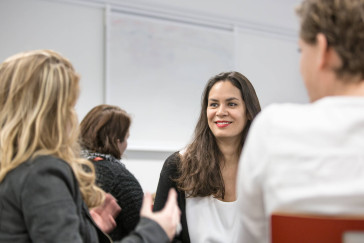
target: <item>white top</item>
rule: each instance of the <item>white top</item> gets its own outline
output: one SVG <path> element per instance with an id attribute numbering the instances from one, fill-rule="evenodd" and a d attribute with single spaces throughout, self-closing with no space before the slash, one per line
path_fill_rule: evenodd
<path id="1" fill-rule="evenodd" d="M 296 104 L 272 105 L 260 113 L 252 125 L 240 160 L 237 183 L 238 205 L 242 228 L 241 233 L 243 241 L 234 242 L 264 243 L 270 241 L 270 227 L 269 222 L 271 213 L 275 211 L 290 212 L 332 214 L 364 214 L 364 98 L 354 97 L 328 97 L 311 104 L 301 105 Z"/>
<path id="2" fill-rule="evenodd" d="M 202 197 L 186 198 L 186 215 L 189 234 L 191 243 L 231 243 L 237 237 L 237 233 L 240 229 L 240 225 L 238 224 L 237 209 L 237 201 L 231 202 L 224 202 L 210 196 L 208 197 Z"/>

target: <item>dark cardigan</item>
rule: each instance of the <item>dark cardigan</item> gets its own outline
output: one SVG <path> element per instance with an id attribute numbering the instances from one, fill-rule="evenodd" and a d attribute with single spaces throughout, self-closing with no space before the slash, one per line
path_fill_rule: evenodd
<path id="1" fill-rule="evenodd" d="M 178 191 L 176 183 L 171 178 L 177 178 L 178 174 L 177 166 L 180 162 L 179 152 L 175 152 L 167 158 L 165 162 L 161 171 L 154 204 L 153 211 L 157 211 L 161 210 L 164 206 L 166 202 L 168 195 L 169 189 L 172 188 L 176 189 L 178 196 L 178 205 L 181 211 L 181 220 L 182 230 L 179 235 L 174 238 L 173 242 L 177 242 L 190 243 L 190 241 L 187 224 L 185 205 L 186 207 L 185 193 L 182 191 Z"/>
<path id="2" fill-rule="evenodd" d="M 140 217 L 140 213 L 143 197 L 143 191 L 138 181 L 130 171 L 125 166 L 125 165 L 113 156 L 99 153 L 91 153 L 84 150 L 84 156 L 88 159 L 93 162 L 96 172 L 96 182 L 104 191 L 109 193 L 115 197 L 122 210 L 116 219 L 117 227 L 109 234 L 113 240 L 120 240 L 133 230 L 139 221 Z"/>

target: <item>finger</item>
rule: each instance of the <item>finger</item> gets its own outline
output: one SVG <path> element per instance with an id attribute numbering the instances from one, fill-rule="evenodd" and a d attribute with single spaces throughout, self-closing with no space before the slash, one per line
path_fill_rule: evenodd
<path id="1" fill-rule="evenodd" d="M 89 212 L 93 219 L 96 221 L 95 219 L 100 216 L 95 212 L 93 211 L 95 210 L 90 210 Z"/>
<path id="2" fill-rule="evenodd" d="M 115 208 L 112 213 L 112 215 L 114 218 L 118 216 L 121 211 L 121 207 L 117 204 Z"/>
<path id="3" fill-rule="evenodd" d="M 115 217 L 120 213 L 121 209 L 121 208 L 116 201 L 117 200 L 113 200 L 110 202 L 110 206 L 108 207 L 110 211 L 110 214 L 114 217 Z"/>
<path id="4" fill-rule="evenodd" d="M 168 198 L 164 209 L 163 210 L 173 211 L 177 204 L 177 194 L 175 190 L 176 189 L 171 188 L 169 191 Z"/>
<path id="5" fill-rule="evenodd" d="M 102 228 L 102 219 L 100 215 L 92 211 L 90 211 L 90 214 L 95 223 L 97 224 L 99 228 Z"/>
<path id="6" fill-rule="evenodd" d="M 106 213 L 109 215 L 110 215 L 115 218 L 118 216 L 121 211 L 121 207 L 120 209 L 119 205 L 116 205 L 111 208 L 113 209 L 110 209 L 110 213 Z"/>
<path id="7" fill-rule="evenodd" d="M 111 230 L 114 229 L 117 225 L 114 218 L 110 215 L 109 216 L 109 220 L 111 227 L 110 231 Z"/>
<path id="8" fill-rule="evenodd" d="M 108 210 L 108 206 L 112 200 L 113 198 L 110 194 L 106 193 L 108 194 L 105 194 L 105 198 L 102 204 L 95 208 L 93 208 L 94 211 L 100 214 L 104 213 L 105 210 Z"/>
<path id="9" fill-rule="evenodd" d="M 114 198 L 110 193 L 106 193 L 105 196 L 105 203 L 112 201 Z"/>
<path id="10" fill-rule="evenodd" d="M 107 194 L 105 200 L 104 204 L 106 205 L 110 204 L 115 205 L 113 204 L 117 204 L 117 200 L 110 194 Z"/>
<path id="11" fill-rule="evenodd" d="M 150 214 L 152 211 L 151 207 L 152 203 L 152 197 L 150 193 L 148 192 L 146 192 L 144 196 L 144 197 L 141 210 L 141 214 L 146 215 Z"/>
<path id="12" fill-rule="evenodd" d="M 180 222 L 180 218 L 181 212 L 178 206 L 177 205 L 173 208 L 173 212 L 171 213 L 172 217 L 172 222 L 178 225 Z"/>
<path id="13" fill-rule="evenodd" d="M 98 207 L 92 209 L 93 212 L 100 214 L 102 214 L 103 210 L 102 206 L 98 206 Z"/>

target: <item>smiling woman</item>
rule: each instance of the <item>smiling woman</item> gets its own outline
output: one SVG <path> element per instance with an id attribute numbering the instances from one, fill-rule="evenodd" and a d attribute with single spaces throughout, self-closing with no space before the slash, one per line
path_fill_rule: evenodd
<path id="1" fill-rule="evenodd" d="M 226 81 L 221 81 L 213 86 L 210 91 L 208 102 L 207 112 L 208 124 L 218 143 L 225 138 L 229 140 L 234 144 L 239 144 L 240 137 L 243 130 L 245 126 L 247 121 L 245 104 L 241 96 L 240 90 L 236 87 L 230 82 Z"/>
<path id="2" fill-rule="evenodd" d="M 235 190 L 237 166 L 244 142 L 252 121 L 261 109 L 255 90 L 249 80 L 243 75 L 237 72 L 226 72 L 212 77 L 208 82 L 203 93 L 200 116 L 196 126 L 193 140 L 184 151 L 176 152 L 167 159 L 162 169 L 155 199 L 154 210 L 158 211 L 164 206 L 169 188 L 173 187 L 178 190 L 178 202 L 182 212 L 181 218 L 182 232 L 175 238 L 175 242 L 203 242 L 207 240 L 217 242 L 232 242 L 238 230 L 238 226 L 235 222 L 235 215 L 236 197 Z"/>

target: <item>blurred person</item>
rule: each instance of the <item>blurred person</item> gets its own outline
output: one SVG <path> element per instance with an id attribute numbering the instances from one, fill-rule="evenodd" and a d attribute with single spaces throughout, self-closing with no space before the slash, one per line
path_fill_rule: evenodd
<path id="1" fill-rule="evenodd" d="M 364 0 L 304 0 L 297 11 L 301 20 L 299 45 L 301 53 L 300 69 L 310 100 L 310 104 L 276 104 L 266 107 L 253 123 L 243 151 L 239 167 L 237 191 L 239 212 L 241 224 L 241 237 L 238 242 L 261 243 L 270 243 L 270 216 L 274 212 L 335 215 L 364 215 L 364 209 L 364 99 Z"/>
<path id="2" fill-rule="evenodd" d="M 91 217 L 89 209 L 100 216 L 98 222 L 103 229 L 107 222 L 103 216 L 103 203 L 105 196 L 105 192 L 94 184 L 95 175 L 92 163 L 85 159 L 79 158 L 78 131 L 78 122 L 74 107 L 79 94 L 79 77 L 72 65 L 66 58 L 51 50 L 36 50 L 22 53 L 10 57 L 0 64 L 0 242 L 85 242 L 89 243 L 106 242 L 111 242 L 109 236 L 102 231 Z M 176 201 L 176 193 L 171 190 L 169 196 L 168 205 L 158 214 L 151 211 L 151 195 L 147 194 L 141 210 L 141 219 L 136 229 L 120 242 L 168 242 L 174 236 L 180 213 Z"/>

